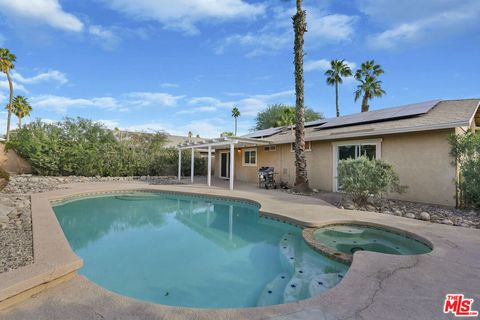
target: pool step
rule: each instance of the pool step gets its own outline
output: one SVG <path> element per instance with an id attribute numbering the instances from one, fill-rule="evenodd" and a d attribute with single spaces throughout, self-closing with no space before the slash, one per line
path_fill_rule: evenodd
<path id="1" fill-rule="evenodd" d="M 310 296 L 313 296 L 318 294 L 324 292 L 333 287 L 340 281 L 343 276 L 343 274 L 339 273 L 328 273 L 326 274 L 320 274 L 312 278 L 309 284 L 309 288 L 308 288 Z"/>
<path id="2" fill-rule="evenodd" d="M 264 306 L 278 304 L 282 304 L 284 301 L 284 293 L 285 287 L 289 280 L 289 275 L 286 273 L 281 273 L 275 277 L 271 282 L 267 284 L 262 292 L 259 297 L 257 302 L 257 306 Z"/>
<path id="3" fill-rule="evenodd" d="M 287 233 L 282 236 L 279 244 L 280 248 L 280 260 L 284 269 L 291 273 L 295 272 L 294 271 L 296 258 L 296 253 L 298 252 L 301 245 L 301 238 L 297 237 L 290 233 Z"/>

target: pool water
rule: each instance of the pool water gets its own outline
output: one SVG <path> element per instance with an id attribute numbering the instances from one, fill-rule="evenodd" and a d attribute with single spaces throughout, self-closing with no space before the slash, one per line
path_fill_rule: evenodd
<path id="1" fill-rule="evenodd" d="M 84 259 L 84 266 L 79 272 L 92 281 L 114 292 L 137 299 L 168 305 L 206 308 L 249 307 L 286 303 L 304 299 L 325 291 L 334 286 L 342 279 L 348 267 L 313 251 L 304 243 L 300 228 L 261 217 L 257 206 L 252 203 L 178 194 L 140 192 L 86 198 L 55 204 L 54 211 L 73 250 Z"/>
<path id="2" fill-rule="evenodd" d="M 423 254 L 431 251 L 430 247 L 423 243 L 414 239 L 392 232 L 378 228 L 366 226 L 354 225 L 332 225 L 320 228 L 314 232 L 314 239 L 324 245 L 346 254 L 350 255 L 357 251 L 372 251 L 389 254 L 404 255 Z"/>

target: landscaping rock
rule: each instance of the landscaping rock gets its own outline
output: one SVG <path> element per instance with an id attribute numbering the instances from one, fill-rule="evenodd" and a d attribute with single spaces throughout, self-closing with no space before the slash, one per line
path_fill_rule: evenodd
<path id="1" fill-rule="evenodd" d="M 429 213 L 428 213 L 424 211 L 420 213 L 419 218 L 420 220 L 429 221 L 430 221 L 430 217 Z"/>
<path id="2" fill-rule="evenodd" d="M 414 214 L 409 212 L 410 213 L 407 213 L 403 216 L 407 218 L 415 219 L 415 215 Z"/>
<path id="3" fill-rule="evenodd" d="M 453 225 L 453 222 L 451 220 L 447 219 L 444 219 L 440 222 L 443 224 L 449 225 Z"/>

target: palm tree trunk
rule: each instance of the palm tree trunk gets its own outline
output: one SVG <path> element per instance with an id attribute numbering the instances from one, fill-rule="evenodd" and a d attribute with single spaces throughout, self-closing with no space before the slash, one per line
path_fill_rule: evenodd
<path id="1" fill-rule="evenodd" d="M 235 136 L 237 136 L 237 117 L 233 118 L 235 119 Z"/>
<path id="2" fill-rule="evenodd" d="M 13 93 L 13 86 L 9 71 L 8 68 L 6 73 L 8 81 L 10 93 L 9 98 L 8 121 L 7 119 L 7 123 L 6 140 L 8 143 L 9 139 L 10 130 L 11 120 L 12 107 Z"/>
<path id="3" fill-rule="evenodd" d="M 22 123 L 22 118 L 20 117 L 18 117 L 18 127 L 20 130 L 22 126 L 21 121 Z"/>
<path id="4" fill-rule="evenodd" d="M 336 101 L 336 117 L 339 117 L 340 116 L 339 107 L 338 89 L 338 81 L 335 81 L 335 85 Z"/>
<path id="5" fill-rule="evenodd" d="M 362 102 L 361 112 L 368 112 L 369 110 L 368 100 L 368 96 L 366 93 L 363 97 Z"/>
<path id="6" fill-rule="evenodd" d="M 306 12 L 302 10 L 302 0 L 296 0 L 296 5 L 297 9 L 296 13 L 293 17 L 293 22 L 295 34 L 294 47 L 295 82 L 296 100 L 296 115 L 295 138 L 295 156 L 296 176 L 294 190 L 302 192 L 309 191 L 309 186 L 306 167 L 305 148 L 304 125 L 305 118 L 304 103 L 304 88 L 303 65 L 303 54 L 304 34 L 306 31 Z"/>

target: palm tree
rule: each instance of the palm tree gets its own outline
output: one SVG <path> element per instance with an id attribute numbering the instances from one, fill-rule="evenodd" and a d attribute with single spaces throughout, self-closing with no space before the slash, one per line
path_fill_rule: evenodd
<path id="1" fill-rule="evenodd" d="M 10 71 L 15 68 L 13 63 L 16 61 L 16 56 L 9 51 L 8 49 L 4 48 L 0 48 L 0 71 L 6 74 L 9 85 L 10 94 L 9 95 L 8 115 L 7 126 L 6 137 L 6 141 L 9 141 L 9 137 L 11 118 L 12 109 L 13 95 L 13 85 L 12 80 L 10 75 Z"/>
<path id="2" fill-rule="evenodd" d="M 355 102 L 363 95 L 362 102 L 362 112 L 368 112 L 369 108 L 368 101 L 376 97 L 381 97 L 387 93 L 380 87 L 382 82 L 373 76 L 368 75 L 363 79 L 359 79 L 360 83 L 357 87 L 355 94 Z"/>
<path id="3" fill-rule="evenodd" d="M 305 145 L 304 126 L 305 118 L 304 95 L 303 59 L 303 55 L 304 33 L 307 32 L 306 23 L 306 13 L 302 8 L 302 0 L 296 0 L 296 13 L 292 18 L 295 37 L 294 38 L 294 54 L 295 76 L 296 108 L 295 142 L 295 164 L 296 170 L 295 183 L 294 187 L 296 191 L 302 192 L 309 191 L 309 186 L 307 174 L 307 165 L 305 155 Z"/>
<path id="4" fill-rule="evenodd" d="M 276 125 L 277 127 L 288 126 L 291 128 L 291 132 L 292 136 L 294 133 L 293 129 L 295 123 L 296 113 L 294 108 L 284 108 L 280 116 L 280 119 L 276 121 Z"/>
<path id="5" fill-rule="evenodd" d="M 19 129 L 21 129 L 22 123 L 22 118 L 29 116 L 29 115 L 32 110 L 32 108 L 28 101 L 28 99 L 23 96 L 15 96 L 13 100 L 12 107 L 12 112 L 18 119 L 18 125 Z M 6 107 L 7 111 L 9 109 L 9 105 L 7 105 Z"/>
<path id="6" fill-rule="evenodd" d="M 374 60 L 369 60 L 361 64 L 361 68 L 356 71 L 355 75 L 355 79 L 361 83 L 361 84 L 357 86 L 357 90 L 355 93 L 355 101 L 357 101 L 363 93 L 361 112 L 368 112 L 369 108 L 368 101 L 376 97 L 381 97 L 387 93 L 380 87 L 382 82 L 377 79 L 378 76 L 384 73 L 384 71 L 380 65 L 376 64 Z"/>
<path id="7" fill-rule="evenodd" d="M 330 60 L 331 68 L 325 72 L 326 77 L 327 75 L 326 83 L 331 86 L 335 86 L 336 104 L 336 117 L 340 117 L 339 104 L 338 89 L 338 85 L 343 83 L 343 77 L 348 77 L 352 76 L 352 71 L 349 66 L 345 62 L 345 60 Z"/>
<path id="8" fill-rule="evenodd" d="M 235 106 L 234 108 L 233 106 L 232 113 L 232 117 L 234 117 L 235 121 L 235 134 L 233 135 L 237 136 L 237 119 L 241 114 L 238 108 Z"/>

